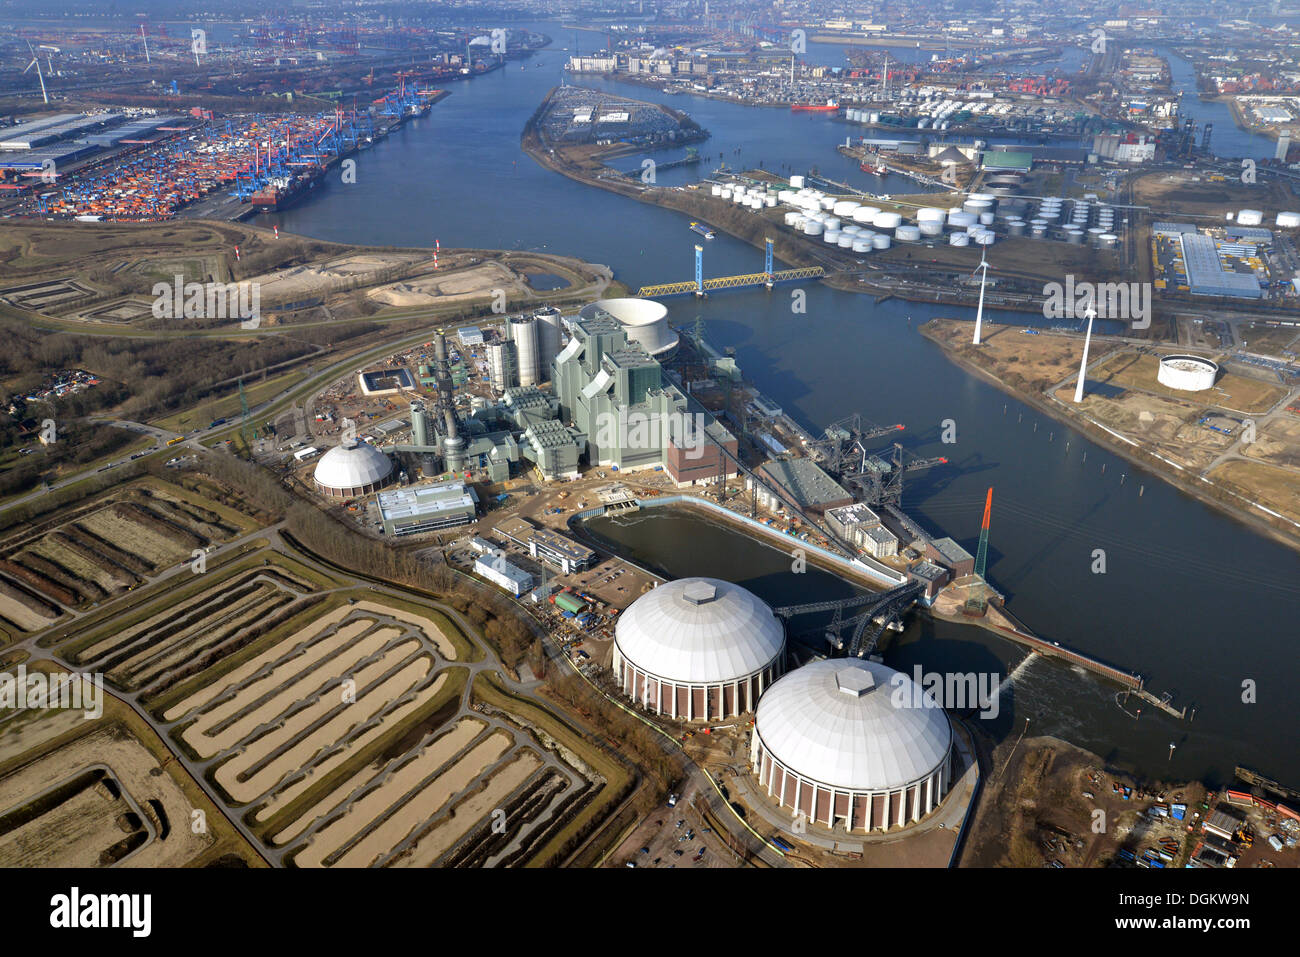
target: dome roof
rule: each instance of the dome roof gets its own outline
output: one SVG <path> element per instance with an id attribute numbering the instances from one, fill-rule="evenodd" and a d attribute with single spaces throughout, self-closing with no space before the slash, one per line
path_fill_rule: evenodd
<path id="1" fill-rule="evenodd" d="M 762 600 L 738 585 L 711 578 L 687 578 L 663 584 L 638 598 L 619 618 L 615 639 L 622 656 L 638 668 L 658 678 L 681 683 L 716 683 L 740 679 L 764 670 L 781 654 L 785 643 L 784 627 Z"/>
<path id="2" fill-rule="evenodd" d="M 392 463 L 384 452 L 366 443 L 355 443 L 335 447 L 324 454 L 319 461 L 314 472 L 315 481 L 325 487 L 339 489 L 359 488 L 383 481 L 392 472 Z"/>
<path id="3" fill-rule="evenodd" d="M 581 318 L 588 319 L 603 314 L 610 316 L 621 324 L 630 340 L 640 343 L 651 356 L 661 359 L 666 358 L 678 345 L 679 337 L 668 324 L 667 308 L 654 300 L 635 298 L 615 298 L 598 300 L 583 307 L 579 314 Z"/>
<path id="4" fill-rule="evenodd" d="M 768 752 L 789 770 L 818 783 L 848 790 L 879 791 L 900 787 L 930 775 L 948 755 L 953 735 L 946 715 L 932 695 L 927 695 L 907 676 L 881 664 L 855 658 L 815 661 L 782 677 L 761 697 L 755 716 L 756 731 Z"/>

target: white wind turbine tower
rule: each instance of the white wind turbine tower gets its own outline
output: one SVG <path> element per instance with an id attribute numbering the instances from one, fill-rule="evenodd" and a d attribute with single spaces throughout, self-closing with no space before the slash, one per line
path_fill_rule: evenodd
<path id="1" fill-rule="evenodd" d="M 985 288 L 987 279 L 988 265 L 986 261 L 986 246 L 981 245 L 981 260 L 976 271 L 981 271 L 981 282 L 973 344 L 977 346 L 981 344 L 981 331 L 985 292 Z"/>
<path id="2" fill-rule="evenodd" d="M 48 95 L 41 70 L 38 55 L 32 50 L 30 42 L 28 42 L 29 52 L 31 52 L 33 59 L 23 71 L 23 75 L 34 66 L 36 67 L 45 105 L 49 103 Z"/>
<path id="3" fill-rule="evenodd" d="M 1088 320 L 1083 354 L 1074 397 L 1075 404 L 1081 403 L 1083 399 L 1085 379 L 1089 353 L 1091 333 L 1096 312 L 1093 301 L 1090 297 L 1085 315 Z"/>

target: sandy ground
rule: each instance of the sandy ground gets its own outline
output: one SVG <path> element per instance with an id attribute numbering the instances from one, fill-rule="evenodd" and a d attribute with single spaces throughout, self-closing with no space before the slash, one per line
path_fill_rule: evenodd
<path id="1" fill-rule="evenodd" d="M 402 307 L 428 305 L 491 295 L 497 289 L 503 290 L 507 297 L 530 295 L 530 290 L 522 278 L 501 263 L 487 262 L 465 269 L 448 272 L 434 272 L 369 290 L 366 297 L 381 304 Z"/>
<path id="2" fill-rule="evenodd" d="M 1210 472 L 1210 477 L 1235 487 L 1240 493 L 1257 500 L 1296 521 L 1300 521 L 1300 483 L 1295 472 L 1258 462 L 1248 461 L 1226 461 Z"/>
<path id="3" fill-rule="evenodd" d="M 349 608 L 344 605 L 316 619 L 265 653 L 245 663 L 220 679 L 197 691 L 165 712 L 163 717 L 168 721 L 174 721 L 199 708 L 228 690 L 235 687 L 255 674 L 259 669 L 298 651 L 314 642 L 319 634 L 340 621 L 347 615 Z"/>
<path id="4" fill-rule="evenodd" d="M 1148 446 L 1157 447 L 1161 453 L 1187 467 L 1198 469 L 1208 466 L 1213 459 L 1234 442 L 1232 438 L 1199 425 L 1200 409 L 1185 402 L 1148 395 L 1129 392 L 1115 399 L 1086 394 L 1082 407 L 1083 411 L 1098 421 Z"/>
<path id="5" fill-rule="evenodd" d="M 285 827 L 272 835 L 272 842 L 278 845 L 291 841 L 301 833 L 314 821 L 330 813 L 361 785 L 376 776 L 376 768 L 368 767 L 355 774 Z M 439 766 L 467 745 L 486 726 L 483 722 L 470 718 L 462 718 L 451 729 L 421 751 L 421 756 L 437 749 L 440 755 Z"/>
<path id="6" fill-rule="evenodd" d="M 1289 467 L 1293 469 L 1300 468 L 1300 420 L 1287 416 L 1272 419 L 1258 429 L 1255 442 L 1244 446 L 1242 451 L 1245 456 L 1275 465 Z M 1296 475 L 1295 481 L 1300 484 L 1300 475 Z"/>
<path id="7" fill-rule="evenodd" d="M 334 653 L 316 646 L 306 654 L 282 665 L 266 677 L 241 688 L 232 698 L 203 715 L 185 731 L 183 738 L 204 757 L 220 753 L 249 737 L 262 724 L 273 722 L 300 702 L 317 698 L 326 693 L 326 685 L 351 675 L 358 662 L 378 652 L 398 633 L 396 629 L 378 630 L 357 641 L 351 641 L 371 623 L 357 622 L 344 626 L 331 642 Z"/>
<path id="8" fill-rule="evenodd" d="M 360 601 L 354 607 L 361 610 L 383 614 L 412 625 L 421 630 L 435 646 L 442 657 L 449 662 L 457 659 L 456 647 L 452 642 L 431 619 L 416 615 L 400 609 L 370 601 Z"/>
<path id="9" fill-rule="evenodd" d="M 248 744 L 244 750 L 221 765 L 214 778 L 238 804 L 250 802 L 299 769 L 312 757 L 343 739 L 353 729 L 367 722 L 385 707 L 411 690 L 430 672 L 434 662 L 426 656 L 420 656 L 369 691 L 364 689 L 420 646 L 414 640 L 395 647 L 354 676 L 358 696 L 355 704 L 344 705 L 332 692 L 284 721 L 269 733 Z M 267 756 L 286 746 L 273 760 L 263 764 Z M 434 683 L 434 691 L 446 677 L 439 676 Z M 325 721 L 309 731 L 321 718 Z"/>
<path id="10" fill-rule="evenodd" d="M 21 602 L 0 592 L 0 617 L 4 617 L 25 631 L 32 631 L 45 627 L 58 616 L 54 615 L 47 617 L 41 615 Z"/>
<path id="11" fill-rule="evenodd" d="M 261 295 L 269 300 L 286 301 L 320 293 L 322 288 L 332 282 L 365 277 L 393 265 L 411 263 L 430 258 L 424 253 L 359 254 L 327 261 L 317 265 L 301 265 L 252 277 L 249 281 L 261 283 Z"/>
<path id="12" fill-rule="evenodd" d="M 441 823 L 422 837 L 406 854 L 393 862 L 394 866 L 409 867 L 429 867 L 484 817 L 497 807 L 542 765 L 540 758 L 528 751 L 521 751 L 515 759 L 489 777 L 486 789 L 461 801 Z"/>
<path id="13" fill-rule="evenodd" d="M 299 797 L 315 783 L 331 774 L 337 768 L 346 764 L 356 752 L 363 750 L 392 729 L 399 726 L 411 715 L 433 698 L 441 687 L 446 675 L 441 673 L 427 687 L 416 693 L 412 700 L 389 711 L 381 723 L 355 735 L 326 757 L 307 769 L 302 777 L 279 789 L 264 803 L 254 817 L 258 822 L 267 820 L 279 810 Z M 368 768 L 350 780 L 371 775 L 374 769 Z M 335 788 L 330 795 L 339 793 L 339 789 Z"/>
<path id="14" fill-rule="evenodd" d="M 142 808 L 149 799 L 158 799 L 172 828 L 165 840 L 155 840 L 130 858 L 127 865 L 143 867 L 181 867 L 214 843 L 215 839 L 210 828 L 206 833 L 194 834 L 190 826 L 192 808 L 182 789 L 168 773 L 157 773 L 159 765 L 147 748 L 119 724 L 81 721 L 88 733 L 56 750 L 45 754 L 0 780 L 0 814 L 34 795 L 97 763 L 108 765 L 119 782 Z M 28 854 L 37 854 L 47 864 L 68 865 L 61 855 L 62 847 L 29 850 Z M 126 835 L 110 821 L 99 828 L 103 833 L 101 847 L 108 847 Z M 52 721 L 45 728 L 46 733 L 57 733 L 62 721 Z"/>
<path id="15" fill-rule="evenodd" d="M 350 807 L 343 817 L 315 836 L 309 846 L 294 859 L 301 866 L 320 866 L 325 859 L 352 840 L 383 814 L 396 806 L 396 811 L 347 850 L 333 866 L 350 867 L 370 866 L 379 857 L 398 844 L 443 807 L 452 795 L 464 789 L 511 746 L 513 740 L 505 732 L 495 732 L 473 747 L 464 757 L 424 786 L 419 786 L 446 762 L 449 756 L 443 749 L 427 749 Z M 478 729 L 469 729 L 471 736 Z"/>
<path id="16" fill-rule="evenodd" d="M 1286 393 L 1279 385 L 1231 373 L 1221 373 L 1213 388 L 1199 393 L 1190 393 L 1169 389 L 1157 381 L 1159 362 L 1157 356 L 1123 353 L 1109 357 L 1104 362 L 1090 366 L 1089 379 L 1104 383 L 1110 383 L 1128 388 L 1135 388 L 1161 396 L 1214 405 L 1245 414 L 1262 413 L 1273 407 Z"/>

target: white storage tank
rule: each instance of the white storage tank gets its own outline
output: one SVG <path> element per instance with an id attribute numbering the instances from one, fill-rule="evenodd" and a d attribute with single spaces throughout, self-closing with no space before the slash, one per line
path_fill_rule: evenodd
<path id="1" fill-rule="evenodd" d="M 1104 248 L 1114 248 L 1118 242 L 1118 235 L 1111 233 L 1107 233 L 1099 236 L 1101 247 Z"/>
<path id="2" fill-rule="evenodd" d="M 721 185 L 716 183 L 711 185 L 711 196 L 717 197 L 721 195 L 722 189 Z"/>
<path id="3" fill-rule="evenodd" d="M 992 210 L 993 204 L 991 200 L 983 200 L 969 199 L 963 205 L 963 210 L 968 213 L 978 215 Z"/>
<path id="4" fill-rule="evenodd" d="M 833 229 L 838 230 L 841 225 L 841 221 L 838 217 L 832 216 L 827 216 L 823 221 L 827 229 Z"/>
<path id="5" fill-rule="evenodd" d="M 964 233 L 952 233 L 949 237 L 950 245 L 957 247 L 964 247 L 969 245 L 970 237 Z"/>
<path id="6" fill-rule="evenodd" d="M 818 236 L 822 234 L 824 228 L 822 223 L 810 218 L 805 224 L 803 230 L 804 234 L 810 236 Z"/>
<path id="7" fill-rule="evenodd" d="M 907 242 L 918 242 L 922 236 L 919 227 L 910 225 L 900 225 L 895 231 L 895 237 L 898 241 Z"/>
<path id="8" fill-rule="evenodd" d="M 834 197 L 825 196 L 821 196 L 818 200 L 821 209 L 827 211 L 832 211 L 837 201 Z"/>
<path id="9" fill-rule="evenodd" d="M 977 222 L 978 218 L 977 215 L 962 211 L 952 212 L 948 215 L 948 224 L 955 228 L 965 228 Z"/>
<path id="10" fill-rule="evenodd" d="M 878 229 L 897 229 L 902 223 L 902 218 L 900 214 L 893 212 L 880 212 L 872 218 L 872 225 Z"/>
<path id="11" fill-rule="evenodd" d="M 982 225 L 991 226 L 995 221 L 995 214 L 991 212 L 986 212 L 979 215 L 979 221 Z"/>
<path id="12" fill-rule="evenodd" d="M 853 234 L 841 232 L 838 238 L 838 246 L 842 248 L 851 248 L 856 237 Z"/>
<path id="13" fill-rule="evenodd" d="M 763 201 L 764 206 L 768 208 L 774 208 L 778 203 L 778 197 L 769 194 Z"/>
<path id="14" fill-rule="evenodd" d="M 1276 225 L 1281 228 L 1295 228 L 1300 227 L 1300 212 L 1288 211 L 1283 212 L 1279 212 L 1276 217 Z"/>
<path id="15" fill-rule="evenodd" d="M 936 237 L 942 235 L 944 230 L 944 223 L 930 221 L 921 223 L 917 227 L 921 235 L 928 237 Z"/>
<path id="16" fill-rule="evenodd" d="M 805 188 L 805 176 L 796 174 L 790 176 L 790 186 L 794 189 L 798 190 Z"/>
<path id="17" fill-rule="evenodd" d="M 933 207 L 926 207 L 918 210 L 916 217 L 918 224 L 923 224 L 929 222 L 936 222 L 941 223 L 945 220 L 946 214 L 945 210 Z"/>
<path id="18" fill-rule="evenodd" d="M 875 234 L 872 238 L 872 244 L 874 249 L 879 250 L 889 249 L 892 241 L 888 235 L 880 234 Z"/>
<path id="19" fill-rule="evenodd" d="M 795 225 L 796 222 L 802 218 L 802 214 L 797 211 L 791 211 L 785 213 L 783 218 L 786 225 L 790 226 Z"/>
<path id="20" fill-rule="evenodd" d="M 1210 388 L 1214 385 L 1219 368 L 1213 361 L 1195 355 L 1170 355 L 1161 359 L 1158 368 L 1158 381 L 1169 388 L 1186 391 L 1202 391 Z"/>
<path id="21" fill-rule="evenodd" d="M 997 234 L 990 230 L 989 231 L 985 231 L 974 237 L 973 240 L 977 244 L 986 246 L 994 243 Z"/>
<path id="22" fill-rule="evenodd" d="M 1258 226 L 1262 224 L 1263 219 L 1263 215 L 1262 211 L 1254 209 L 1243 209 L 1238 212 L 1236 219 L 1237 223 L 1242 226 Z"/>
<path id="23" fill-rule="evenodd" d="M 826 243 L 837 244 L 841 234 L 838 229 L 824 228 L 823 239 Z"/>
<path id="24" fill-rule="evenodd" d="M 882 211 L 879 208 L 867 206 L 860 206 L 852 212 L 852 217 L 855 222 L 864 224 L 871 223 L 876 215 Z"/>
<path id="25" fill-rule="evenodd" d="M 857 202 L 849 200 L 843 200 L 835 203 L 833 209 L 836 216 L 844 217 L 850 216 L 855 209 L 861 204 Z"/>

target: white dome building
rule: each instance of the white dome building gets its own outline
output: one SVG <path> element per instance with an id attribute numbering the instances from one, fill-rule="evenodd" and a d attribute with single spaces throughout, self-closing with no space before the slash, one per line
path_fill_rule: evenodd
<path id="1" fill-rule="evenodd" d="M 640 343 L 651 356 L 661 361 L 669 358 L 679 344 L 679 337 L 668 324 L 666 306 L 653 300 L 628 297 L 598 300 L 582 308 L 579 314 L 581 319 L 588 319 L 603 314 L 610 316 L 623 326 L 629 339 Z"/>
<path id="2" fill-rule="evenodd" d="M 710 578 L 689 578 L 666 583 L 638 598 L 617 621 L 613 654 L 613 670 L 624 692 L 652 712 L 689 720 L 714 720 L 752 711 L 761 694 L 784 673 L 785 627 L 762 600 L 738 585 Z"/>
<path id="3" fill-rule="evenodd" d="M 855 658 L 818 660 L 794 671 L 776 683 L 763 697 L 757 710 L 751 744 L 751 761 L 760 785 L 781 807 L 802 811 L 810 821 L 831 828 L 841 825 L 848 831 L 887 830 L 916 822 L 938 807 L 951 784 L 953 731 L 942 706 L 907 676 L 881 664 Z"/>
<path id="4" fill-rule="evenodd" d="M 318 462 L 313 476 L 316 487 L 324 495 L 340 498 L 349 498 L 369 494 L 385 486 L 391 481 L 393 469 L 392 462 L 384 452 L 366 443 L 352 442 L 340 445 L 326 452 Z"/>

